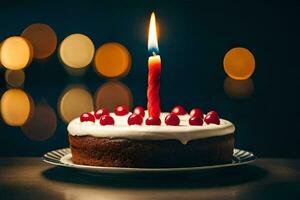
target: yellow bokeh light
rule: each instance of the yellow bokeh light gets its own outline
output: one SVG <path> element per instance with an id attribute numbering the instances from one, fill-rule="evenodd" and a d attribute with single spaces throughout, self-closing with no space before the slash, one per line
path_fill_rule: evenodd
<path id="1" fill-rule="evenodd" d="M 13 87 L 21 87 L 23 84 L 25 80 L 25 74 L 23 70 L 6 70 L 5 75 L 5 79 L 8 84 Z"/>
<path id="2" fill-rule="evenodd" d="M 65 122 L 69 122 L 73 119 L 80 116 L 83 112 L 88 112 L 93 111 L 93 99 L 91 95 L 86 89 L 85 87 L 79 85 L 75 85 L 67 88 L 62 94 L 59 100 L 58 105 L 58 109 L 61 117 Z"/>
<path id="3" fill-rule="evenodd" d="M 95 106 L 96 110 L 100 108 L 106 108 L 110 110 L 112 112 L 117 105 L 123 105 L 129 107 L 127 108 L 131 108 L 132 104 L 132 94 L 130 90 L 127 86 L 122 83 L 118 81 L 110 81 L 100 86 L 95 95 Z"/>
<path id="4" fill-rule="evenodd" d="M 49 139 L 54 133 L 56 129 L 57 125 L 57 118 L 55 113 L 53 109 L 48 105 L 44 103 L 39 103 L 35 108 L 32 118 L 21 127 L 22 130 L 25 135 L 30 139 L 36 141 L 43 141 Z"/>
<path id="5" fill-rule="evenodd" d="M 255 60 L 254 56 L 248 49 L 241 47 L 237 47 L 229 50 L 225 55 L 223 62 L 224 69 L 227 75 L 232 78 L 238 80 L 243 80 L 247 79 L 254 73 L 255 67 Z"/>
<path id="6" fill-rule="evenodd" d="M 95 49 L 92 40 L 86 36 L 82 34 L 72 34 L 65 38 L 62 42 L 59 49 L 59 55 L 62 62 L 66 65 L 73 68 L 82 68 L 87 66 L 91 63 L 94 56 Z"/>
<path id="7" fill-rule="evenodd" d="M 229 77 L 227 77 L 224 81 L 224 90 L 227 95 L 232 98 L 241 99 L 246 98 L 251 96 L 254 90 L 254 84 L 252 79 L 251 78 L 244 80 L 236 80 Z"/>
<path id="8" fill-rule="evenodd" d="M 130 54 L 126 48 L 122 45 L 118 43 L 106 43 L 97 49 L 94 60 L 94 66 L 96 71 L 101 75 L 108 78 L 115 78 L 119 77 L 124 76 L 129 72 L 131 65 L 131 58 Z"/>
<path id="9" fill-rule="evenodd" d="M 57 37 L 55 32 L 49 25 L 40 23 L 36 23 L 29 26 L 22 32 L 21 36 L 25 38 L 32 44 L 34 53 L 34 58 L 39 59 L 44 59 L 48 57 L 53 54 L 56 48 L 57 44 Z"/>
<path id="10" fill-rule="evenodd" d="M 6 39 L 2 44 L 0 52 L 0 58 L 2 65 L 8 69 L 15 70 L 19 70 L 24 68 L 28 65 L 29 65 L 32 59 L 33 55 L 33 50 L 31 44 L 25 39 L 21 37 L 17 36 L 13 36 Z"/>
<path id="11" fill-rule="evenodd" d="M 32 101 L 31 99 L 23 90 L 19 89 L 10 89 L 4 93 L 1 99 L 1 114 L 4 121 L 7 125 L 14 126 L 21 126 L 29 119 L 31 115 L 33 110 Z"/>

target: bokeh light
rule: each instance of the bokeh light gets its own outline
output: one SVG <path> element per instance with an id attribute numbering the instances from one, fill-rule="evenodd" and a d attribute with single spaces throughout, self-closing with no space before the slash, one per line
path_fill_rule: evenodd
<path id="1" fill-rule="evenodd" d="M 87 72 L 88 68 L 84 67 L 85 68 L 73 68 L 66 65 L 63 65 L 64 68 L 67 73 L 72 76 L 82 76 Z"/>
<path id="2" fill-rule="evenodd" d="M 254 90 L 254 84 L 252 79 L 251 78 L 244 80 L 236 80 L 229 77 L 227 77 L 224 81 L 224 90 L 227 95 L 232 98 L 241 99 L 247 98 L 249 97 L 253 94 Z"/>
<path id="3" fill-rule="evenodd" d="M 254 73 L 255 67 L 255 60 L 254 56 L 248 49 L 241 47 L 237 47 L 231 49 L 226 53 L 223 61 L 224 69 L 227 75 L 232 78 L 238 80 L 243 80 L 247 79 Z"/>
<path id="4" fill-rule="evenodd" d="M 131 67 L 131 57 L 129 51 L 122 45 L 118 43 L 106 43 L 98 48 L 95 55 L 94 62 L 94 66 L 96 71 L 101 75 L 108 78 L 115 78 L 119 77 L 124 76 L 128 73 Z"/>
<path id="5" fill-rule="evenodd" d="M 1 61 L 1 55 L 0 56 L 0 69 L 4 68 L 5 69 Z M 4 41 L 1 41 L 0 46 L 0 54 L 1 54 L 1 50 L 3 42 Z"/>
<path id="6" fill-rule="evenodd" d="M 40 103 L 35 106 L 35 109 L 32 118 L 21 127 L 22 130 L 25 135 L 30 139 L 36 141 L 43 141 L 49 139 L 54 133 L 56 129 L 57 125 L 57 119 L 56 115 L 54 111 L 48 104 L 44 103 Z"/>
<path id="7" fill-rule="evenodd" d="M 57 37 L 55 32 L 49 25 L 41 23 L 36 23 L 29 26 L 25 29 L 21 35 L 23 37 L 27 39 L 32 45 L 33 46 L 34 58 L 39 59 L 44 59 L 48 57 L 53 54 L 56 48 L 57 44 Z"/>
<path id="8" fill-rule="evenodd" d="M 29 65 L 32 59 L 33 55 L 33 50 L 31 44 L 25 39 L 21 37 L 17 36 L 12 36 L 14 37 L 10 37 L 3 41 L 0 52 L 0 58 L 2 65 L 8 69 L 15 70 L 19 70 L 24 68 Z"/>
<path id="9" fill-rule="evenodd" d="M 113 111 L 115 106 L 120 105 L 124 105 L 128 107 L 129 109 L 133 105 L 132 94 L 130 90 L 127 86 L 122 83 L 118 81 L 110 81 L 106 83 L 99 87 L 95 95 L 95 108 L 97 109 L 102 108 L 106 108 L 110 110 L 111 112 Z"/>
<path id="10" fill-rule="evenodd" d="M 80 68 L 88 66 L 91 63 L 94 56 L 95 49 L 92 40 L 86 36 L 82 34 L 72 34 L 65 38 L 62 42 L 59 48 L 59 55 L 62 62 L 66 65 L 73 68 Z"/>
<path id="11" fill-rule="evenodd" d="M 23 70 L 6 70 L 5 73 L 5 79 L 8 84 L 13 87 L 21 87 L 23 84 L 25 80 L 25 74 Z"/>
<path id="12" fill-rule="evenodd" d="M 1 99 L 1 114 L 4 121 L 7 125 L 14 126 L 21 126 L 26 123 L 26 121 L 30 119 L 33 111 L 34 109 L 34 105 L 32 100 L 30 96 L 20 89 L 8 89 L 3 95 Z"/>
<path id="13" fill-rule="evenodd" d="M 61 117 L 65 122 L 69 122 L 73 119 L 80 116 L 83 112 L 89 112 L 93 110 L 93 99 L 91 95 L 87 90 L 86 88 L 80 85 L 75 85 L 67 87 L 63 92 L 59 100 L 58 105 L 58 109 Z"/>

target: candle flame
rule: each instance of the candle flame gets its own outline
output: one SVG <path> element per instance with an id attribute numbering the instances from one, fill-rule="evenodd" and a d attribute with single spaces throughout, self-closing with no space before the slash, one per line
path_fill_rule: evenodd
<path id="1" fill-rule="evenodd" d="M 159 52 L 157 36 L 156 25 L 155 15 L 154 12 L 152 12 L 150 20 L 149 30 L 148 39 L 148 49 L 149 53 L 153 54 L 154 55 L 158 54 Z"/>

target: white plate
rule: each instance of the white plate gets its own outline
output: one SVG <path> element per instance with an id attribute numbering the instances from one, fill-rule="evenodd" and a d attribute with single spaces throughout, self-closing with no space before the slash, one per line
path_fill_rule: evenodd
<path id="1" fill-rule="evenodd" d="M 110 174 L 139 173 L 174 173 L 195 172 L 210 169 L 230 167 L 242 165 L 254 161 L 256 158 L 254 154 L 250 152 L 243 150 L 238 149 L 234 149 L 233 158 L 232 162 L 227 164 L 215 165 L 206 166 L 192 167 L 168 168 L 135 168 L 113 167 L 104 167 L 94 166 L 82 165 L 74 164 L 71 159 L 72 156 L 69 148 L 54 150 L 47 153 L 43 156 L 43 161 L 54 165 L 59 166 L 67 167 L 77 169 L 85 172 L 94 173 Z"/>

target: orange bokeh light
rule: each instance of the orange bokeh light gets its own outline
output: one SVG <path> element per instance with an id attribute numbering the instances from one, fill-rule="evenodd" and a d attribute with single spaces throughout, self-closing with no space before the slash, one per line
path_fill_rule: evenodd
<path id="1" fill-rule="evenodd" d="M 3 95 L 1 99 L 1 114 L 4 121 L 7 125 L 14 126 L 21 126 L 26 123 L 29 118 L 30 118 L 33 111 L 34 110 L 32 101 L 30 96 L 26 94 L 23 90 L 19 89 L 8 89 Z"/>
<path id="2" fill-rule="evenodd" d="M 227 77 L 224 81 L 224 90 L 227 95 L 232 98 L 240 99 L 247 98 L 251 96 L 254 90 L 254 84 L 252 79 L 251 78 L 244 80 L 236 80 L 229 77 Z"/>
<path id="3" fill-rule="evenodd" d="M 44 103 L 39 103 L 35 108 L 32 118 L 21 127 L 22 130 L 25 135 L 30 139 L 36 141 L 43 141 L 49 139 L 54 133 L 56 129 L 57 125 L 57 118 L 55 113 L 53 109 L 48 105 Z"/>
<path id="4" fill-rule="evenodd" d="M 33 56 L 33 50 L 32 46 L 29 41 L 21 37 L 17 36 L 13 36 L 8 38 L 2 43 L 0 53 L 0 59 L 3 66 L 8 69 L 15 70 L 19 70 L 24 68 L 30 64 L 32 60 Z"/>
<path id="5" fill-rule="evenodd" d="M 6 70 L 5 75 L 5 79 L 8 84 L 13 87 L 21 87 L 23 84 L 25 80 L 25 74 L 23 70 Z"/>
<path id="6" fill-rule="evenodd" d="M 55 32 L 49 25 L 40 23 L 36 23 L 29 26 L 25 29 L 21 35 L 21 36 L 25 38 L 32 44 L 34 53 L 34 58 L 39 59 L 44 59 L 48 57 L 53 54 L 56 48 L 57 44 L 57 37 Z"/>
<path id="7" fill-rule="evenodd" d="M 118 81 L 110 81 L 100 86 L 95 95 L 95 106 L 96 110 L 100 108 L 108 108 L 112 113 L 116 105 L 123 105 L 128 107 L 130 109 L 133 103 L 132 101 L 132 94 L 130 90 L 127 86 L 122 83 Z"/>
<path id="8" fill-rule="evenodd" d="M 225 55 L 223 62 L 224 69 L 227 75 L 233 79 L 239 80 L 243 80 L 247 79 L 254 73 L 255 67 L 255 60 L 254 56 L 248 49 L 241 47 L 237 47 L 229 50 Z"/>
<path id="9" fill-rule="evenodd" d="M 108 78 L 115 78 L 124 76 L 129 72 L 131 65 L 131 58 L 130 54 L 126 48 L 122 45 L 118 43 L 106 43 L 97 49 L 94 59 L 94 66 L 96 71 L 101 75 Z"/>

